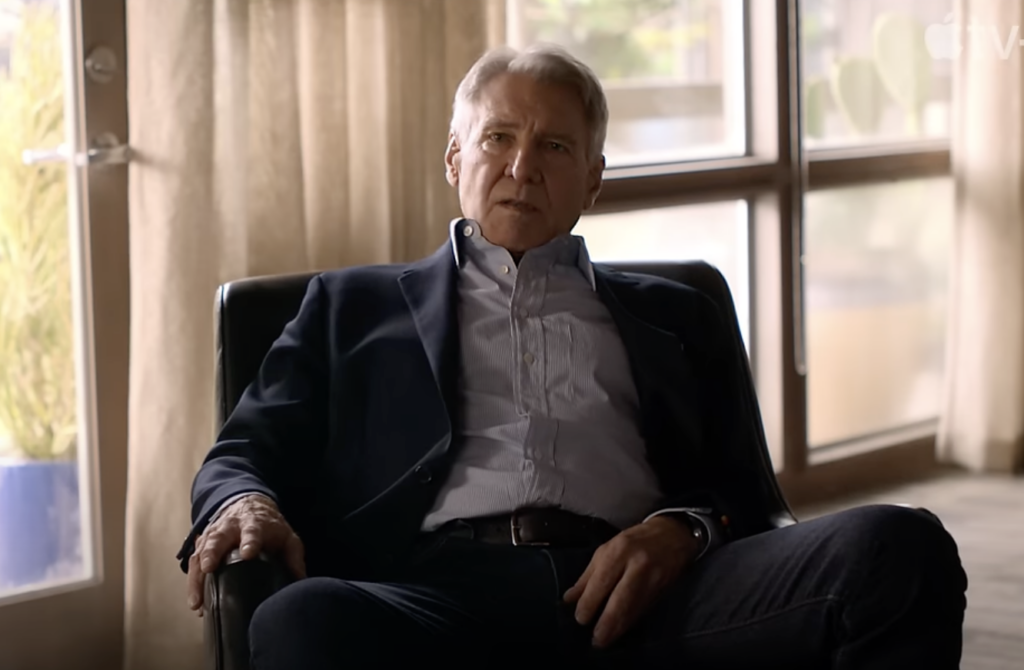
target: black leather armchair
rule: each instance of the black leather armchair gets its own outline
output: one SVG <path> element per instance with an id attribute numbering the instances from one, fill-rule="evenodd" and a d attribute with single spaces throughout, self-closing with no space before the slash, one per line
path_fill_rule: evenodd
<path id="1" fill-rule="evenodd" d="M 220 286 L 216 299 L 216 370 L 218 426 L 222 425 L 257 372 L 267 351 L 299 308 L 312 273 L 245 279 Z M 209 668 L 217 670 L 248 670 L 249 664 L 248 627 L 254 611 L 262 601 L 292 581 L 281 563 L 264 556 L 259 561 L 241 561 L 236 549 L 215 573 L 208 576 L 205 586 L 204 622 Z M 745 451 L 737 458 L 756 462 L 762 475 L 758 493 L 767 527 L 779 527 L 795 523 L 795 519 L 776 481 L 764 435 L 758 403 L 748 365 L 743 365 L 743 395 L 736 401 L 743 404 L 747 420 L 756 425 L 757 442 L 740 447 Z M 710 265 L 700 262 L 676 263 L 613 263 L 615 269 L 657 275 L 686 284 L 703 292 L 714 300 L 728 323 L 736 355 L 747 361 L 730 291 L 722 275 Z"/>

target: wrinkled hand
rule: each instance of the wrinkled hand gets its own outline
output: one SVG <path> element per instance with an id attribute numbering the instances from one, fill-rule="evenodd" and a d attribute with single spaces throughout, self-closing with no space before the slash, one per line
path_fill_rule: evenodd
<path id="1" fill-rule="evenodd" d="M 593 630 L 593 644 L 598 647 L 606 647 L 627 631 L 655 600 L 662 590 L 676 580 L 686 566 L 693 560 L 698 548 L 697 542 L 683 523 L 668 517 L 660 516 L 627 529 L 596 550 L 588 566 L 575 585 L 564 594 L 565 603 L 576 603 L 576 621 L 582 625 L 589 625 L 603 604 L 604 609 Z"/>
<path id="2" fill-rule="evenodd" d="M 189 607 L 202 615 L 204 575 L 214 572 L 229 553 L 235 548 L 241 546 L 241 556 L 244 561 L 257 558 L 261 552 L 282 554 L 291 572 L 300 579 L 305 577 L 304 547 L 301 541 L 284 518 L 273 501 L 263 496 L 254 495 L 241 498 L 225 508 L 219 518 L 208 526 L 196 540 L 195 549 L 189 560 L 187 582 Z"/>

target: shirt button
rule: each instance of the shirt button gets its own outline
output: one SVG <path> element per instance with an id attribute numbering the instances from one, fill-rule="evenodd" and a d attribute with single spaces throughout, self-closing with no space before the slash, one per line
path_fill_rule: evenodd
<path id="1" fill-rule="evenodd" d="M 501 273 L 504 274 L 508 274 L 510 270 L 510 268 L 506 265 L 502 265 L 500 268 Z"/>
<path id="2" fill-rule="evenodd" d="M 523 359 L 527 364 L 532 364 L 534 361 L 534 356 L 530 353 L 528 352 L 524 354 Z"/>
<path id="3" fill-rule="evenodd" d="M 472 225 L 468 225 L 463 228 L 463 232 L 464 236 L 468 237 L 472 236 L 472 235 L 474 231 Z"/>
<path id="4" fill-rule="evenodd" d="M 421 465 L 422 466 L 417 466 L 414 470 L 414 474 L 416 475 L 419 482 L 424 485 L 429 484 L 432 480 L 432 474 L 429 468 Z"/>
<path id="5" fill-rule="evenodd" d="M 521 317 L 525 318 L 529 316 L 529 312 L 528 309 L 524 308 L 520 308 L 519 313 Z"/>

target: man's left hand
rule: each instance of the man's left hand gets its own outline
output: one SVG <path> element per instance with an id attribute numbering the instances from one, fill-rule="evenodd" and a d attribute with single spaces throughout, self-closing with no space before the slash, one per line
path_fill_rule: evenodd
<path id="1" fill-rule="evenodd" d="M 697 541 L 683 522 L 666 516 L 659 516 L 625 530 L 596 550 L 588 566 L 575 585 L 564 594 L 565 603 L 576 603 L 576 621 L 582 625 L 590 624 L 604 603 L 604 609 L 594 629 L 593 642 L 596 647 L 606 647 L 626 632 L 654 601 L 663 589 L 675 581 L 683 570 L 693 559 L 699 547 Z"/>

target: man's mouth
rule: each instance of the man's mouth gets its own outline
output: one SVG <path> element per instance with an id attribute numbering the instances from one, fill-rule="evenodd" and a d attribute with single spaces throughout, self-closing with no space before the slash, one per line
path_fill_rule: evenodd
<path id="1" fill-rule="evenodd" d="M 536 213 L 540 210 L 535 206 L 522 200 L 514 199 L 504 199 L 499 202 L 500 205 L 525 213 Z"/>

